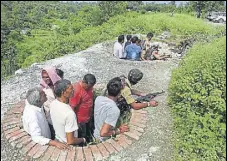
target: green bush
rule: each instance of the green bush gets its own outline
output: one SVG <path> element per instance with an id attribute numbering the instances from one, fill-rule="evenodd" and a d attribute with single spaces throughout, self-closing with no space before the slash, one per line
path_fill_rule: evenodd
<path id="1" fill-rule="evenodd" d="M 172 79 L 169 86 L 169 94 L 168 101 L 171 108 L 174 119 L 174 123 L 176 134 L 176 140 L 175 144 L 176 150 L 176 160 L 226 160 L 226 36 L 213 41 L 211 44 L 198 44 L 194 46 L 180 64 L 178 69 L 174 70 L 172 74 Z"/>
<path id="2" fill-rule="evenodd" d="M 215 34 L 219 31 L 214 27 L 207 24 L 201 20 L 195 18 L 187 15 L 176 14 L 172 17 L 169 16 L 169 14 L 161 13 L 155 13 L 141 14 L 134 12 L 128 12 L 128 13 L 112 17 L 109 21 L 98 26 L 88 26 L 85 28 L 77 28 L 76 34 L 71 34 L 67 35 L 68 31 L 66 29 L 65 33 L 48 30 L 44 36 L 35 35 L 34 37 L 29 37 L 25 36 L 23 41 L 18 42 L 17 47 L 18 52 L 17 56 L 20 67 L 26 67 L 38 61 L 42 61 L 55 58 L 63 55 L 68 54 L 82 50 L 87 48 L 94 44 L 100 43 L 107 40 L 111 40 L 121 34 L 138 34 L 136 33 L 147 34 L 148 32 L 152 32 L 156 35 L 166 30 L 170 32 L 174 35 L 186 35 L 190 36 L 195 35 L 199 33 L 205 35 L 210 35 Z M 42 30 L 36 30 L 31 32 L 33 33 L 43 34 L 45 32 Z M 61 27 L 57 30 L 64 31 Z M 37 59 L 33 59 L 34 57 L 35 54 Z"/>

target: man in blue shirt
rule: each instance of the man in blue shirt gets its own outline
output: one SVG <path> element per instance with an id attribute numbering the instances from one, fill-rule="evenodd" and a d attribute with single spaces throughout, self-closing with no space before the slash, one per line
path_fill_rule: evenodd
<path id="1" fill-rule="evenodd" d="M 132 44 L 131 44 L 125 47 L 127 48 L 125 49 L 126 55 L 126 59 L 133 60 L 140 60 L 141 54 L 141 48 L 135 43 L 138 41 L 138 37 L 137 36 L 133 36 L 131 40 Z"/>

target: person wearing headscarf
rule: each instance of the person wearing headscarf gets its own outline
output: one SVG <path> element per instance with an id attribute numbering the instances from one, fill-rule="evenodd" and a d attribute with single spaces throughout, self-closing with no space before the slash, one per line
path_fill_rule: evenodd
<path id="1" fill-rule="evenodd" d="M 54 130 L 52 125 L 52 121 L 50 115 L 50 106 L 51 102 L 55 100 L 56 98 L 53 91 L 54 91 L 54 84 L 58 81 L 62 79 L 60 78 L 56 72 L 56 68 L 52 67 L 46 67 L 42 69 L 41 74 L 42 78 L 40 82 L 40 85 L 43 90 L 45 93 L 47 97 L 47 101 L 43 104 L 46 117 L 50 127 L 51 131 L 52 139 L 54 138 L 55 134 L 54 135 Z"/>

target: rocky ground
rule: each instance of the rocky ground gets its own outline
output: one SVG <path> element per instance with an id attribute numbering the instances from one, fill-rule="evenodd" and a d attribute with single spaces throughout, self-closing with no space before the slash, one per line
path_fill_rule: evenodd
<path id="1" fill-rule="evenodd" d="M 128 73 L 130 69 L 137 68 L 144 72 L 144 78 L 135 87 L 145 92 L 154 92 L 163 90 L 167 91 L 171 75 L 172 70 L 177 67 L 179 60 L 176 55 L 169 50 L 167 44 L 162 43 L 158 44 L 161 46 L 160 52 L 168 54 L 172 54 L 173 57 L 165 61 L 140 61 L 140 62 L 125 60 L 120 60 L 112 56 L 113 42 L 105 42 L 107 43 L 98 44 L 78 53 L 68 55 L 41 63 L 37 63 L 26 69 L 20 70 L 16 72 L 17 74 L 11 78 L 1 83 L 1 120 L 4 116 L 5 111 L 9 109 L 12 104 L 19 102 L 25 95 L 27 90 L 32 87 L 38 85 L 41 78 L 40 71 L 45 66 L 51 65 L 62 69 L 65 73 L 65 79 L 68 79 L 74 82 L 82 78 L 86 73 L 92 73 L 96 75 L 98 85 L 104 85 L 113 77 Z M 158 107 L 151 107 L 147 109 L 149 113 L 149 119 L 147 128 L 140 140 L 132 144 L 132 146 L 115 155 L 111 156 L 108 160 L 126 160 L 130 161 L 135 160 L 140 161 L 157 160 L 172 160 L 173 150 L 171 142 L 172 130 L 171 132 L 172 122 L 169 108 L 166 101 L 167 96 L 167 92 L 165 94 L 156 98 L 159 103 Z M 14 155 L 17 156 L 17 152 L 14 153 L 6 143 L 4 139 L 1 139 L 1 149 L 2 153 L 1 157 L 1 161 L 6 160 L 10 161 L 13 160 L 24 160 L 23 158 L 13 157 Z M 11 150 L 11 155 L 8 154 Z"/>

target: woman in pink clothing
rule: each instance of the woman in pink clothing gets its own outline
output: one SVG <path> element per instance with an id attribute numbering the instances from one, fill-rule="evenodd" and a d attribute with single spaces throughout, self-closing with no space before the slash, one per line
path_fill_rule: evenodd
<path id="1" fill-rule="evenodd" d="M 61 80 L 61 79 L 56 72 L 56 68 L 52 67 L 45 67 L 47 68 L 43 68 L 41 72 L 42 79 L 40 83 L 40 85 L 45 93 L 47 97 L 47 101 L 43 104 L 45 113 L 46 115 L 47 120 L 49 124 L 51 131 L 51 136 L 53 140 L 55 136 L 54 131 L 52 124 L 51 118 L 50 115 L 50 104 L 54 99 L 55 101 L 55 96 L 53 91 L 54 89 L 54 85 L 57 81 Z"/>
<path id="2" fill-rule="evenodd" d="M 59 80 L 61 80 L 61 79 L 57 74 L 56 72 L 56 68 L 52 67 L 45 67 L 47 68 L 43 68 L 43 70 L 41 72 L 42 79 L 40 83 L 41 87 L 44 88 L 48 88 L 48 87 L 52 89 L 53 89 L 55 83 Z"/>

